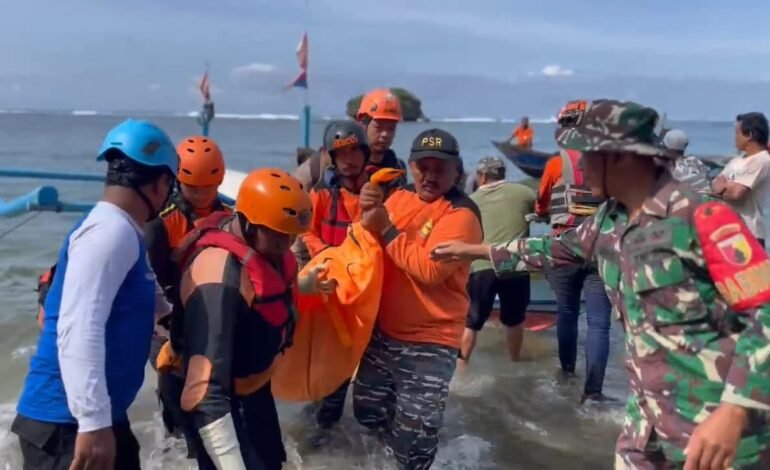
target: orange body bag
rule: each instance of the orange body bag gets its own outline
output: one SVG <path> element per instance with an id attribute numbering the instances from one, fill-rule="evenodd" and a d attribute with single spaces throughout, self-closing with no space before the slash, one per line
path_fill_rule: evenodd
<path id="1" fill-rule="evenodd" d="M 368 344 L 377 319 L 383 282 L 384 252 L 378 240 L 363 227 L 359 221 L 349 227 L 347 236 L 340 246 L 327 248 L 311 260 L 302 270 L 300 277 L 321 263 L 326 263 L 327 267 L 324 277 L 338 281 L 334 295 L 299 295 L 297 303 L 298 316 L 295 327 L 292 347 L 276 358 L 274 374 L 272 378 L 272 391 L 275 397 L 287 401 L 317 401 L 337 390 L 342 383 L 353 376 Z M 370 182 L 381 186 L 404 175 L 402 171 L 387 168 L 379 170 L 371 176 Z"/>

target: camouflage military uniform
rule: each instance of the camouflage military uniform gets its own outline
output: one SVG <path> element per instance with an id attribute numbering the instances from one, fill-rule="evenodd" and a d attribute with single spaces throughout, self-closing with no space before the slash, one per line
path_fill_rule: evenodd
<path id="1" fill-rule="evenodd" d="M 457 358 L 457 350 L 446 346 L 403 342 L 387 337 L 376 330 L 360 364 L 353 388 L 354 412 L 357 419 L 361 424 L 373 430 L 385 433 L 385 438 L 401 467 L 411 470 L 429 469 L 436 455 L 438 443 L 438 433 L 442 426 L 444 409 Z"/>
<path id="2" fill-rule="evenodd" d="M 770 425 L 767 412 L 770 408 L 770 304 L 737 312 L 716 287 L 706 262 L 694 219 L 697 208 L 708 201 L 707 196 L 699 194 L 664 171 L 660 174 L 653 194 L 645 202 L 638 218 L 632 221 L 622 205 L 612 198 L 578 227 L 555 238 L 550 237 L 521 239 L 491 248 L 491 258 L 497 272 L 501 274 L 512 270 L 539 270 L 551 265 L 596 260 L 608 294 L 624 327 L 631 392 L 622 433 L 617 442 L 616 469 L 680 468 L 685 459 L 683 452 L 695 427 L 711 414 L 722 401 L 749 409 L 749 423 L 743 434 L 734 463 L 734 468 L 770 469 Z M 641 155 L 655 156 L 654 142 L 645 143 L 635 135 L 650 109 L 635 104 L 602 101 L 594 102 L 577 128 L 556 131 L 560 146 L 586 151 L 628 151 Z"/>
<path id="3" fill-rule="evenodd" d="M 678 181 L 689 184 L 696 192 L 711 194 L 711 181 L 709 177 L 709 168 L 697 157 L 689 155 L 677 158 L 672 169 L 672 174 Z"/>

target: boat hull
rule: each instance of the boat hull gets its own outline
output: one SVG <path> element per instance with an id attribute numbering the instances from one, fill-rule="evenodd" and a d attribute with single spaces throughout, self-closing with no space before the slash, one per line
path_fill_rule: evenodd
<path id="1" fill-rule="evenodd" d="M 535 150 L 522 148 L 511 144 L 507 142 L 500 142 L 492 141 L 493 145 L 510 161 L 521 171 L 528 176 L 535 178 L 541 178 L 547 161 L 557 153 L 555 152 L 543 152 Z"/>

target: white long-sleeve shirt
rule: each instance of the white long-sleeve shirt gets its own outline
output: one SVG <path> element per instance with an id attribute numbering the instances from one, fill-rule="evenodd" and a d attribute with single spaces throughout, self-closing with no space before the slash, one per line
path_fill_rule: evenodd
<path id="1" fill-rule="evenodd" d="M 140 253 L 139 242 L 143 232 L 141 227 L 124 211 L 111 203 L 99 202 L 78 228 L 70 236 L 68 250 L 68 260 L 65 274 L 57 328 L 58 357 L 69 409 L 78 422 L 80 432 L 87 432 L 112 426 L 111 404 L 106 385 L 105 366 L 106 359 L 105 326 L 110 314 L 115 297 L 127 274 L 137 261 Z M 166 301 L 160 288 L 156 282 L 156 310 L 170 311 L 171 307 Z"/>

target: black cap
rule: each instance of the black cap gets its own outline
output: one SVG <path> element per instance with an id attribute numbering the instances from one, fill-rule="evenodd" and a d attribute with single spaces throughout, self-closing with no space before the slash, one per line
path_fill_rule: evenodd
<path id="1" fill-rule="evenodd" d="M 419 160 L 423 158 L 436 158 L 450 161 L 461 162 L 458 143 L 454 136 L 447 132 L 439 129 L 431 129 L 423 132 L 418 135 L 413 142 L 409 161 L 411 162 Z"/>

